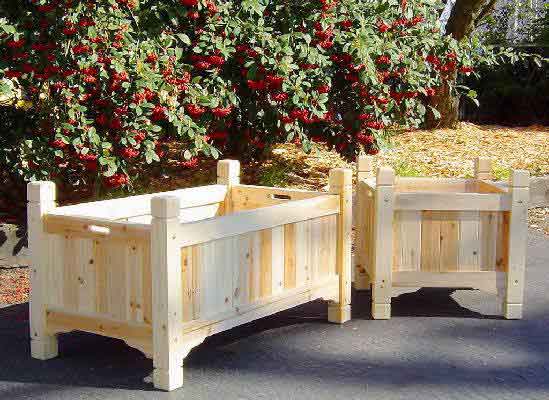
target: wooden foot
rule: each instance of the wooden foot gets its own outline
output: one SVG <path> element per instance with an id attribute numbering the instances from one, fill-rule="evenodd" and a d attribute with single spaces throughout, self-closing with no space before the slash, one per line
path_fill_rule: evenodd
<path id="1" fill-rule="evenodd" d="M 352 306 L 348 305 L 341 307 L 339 304 L 335 303 L 328 306 L 328 321 L 333 323 L 342 324 L 350 320 L 351 318 L 351 307 Z"/>
<path id="2" fill-rule="evenodd" d="M 507 319 L 522 319 L 522 304 L 512 304 L 504 303 L 503 307 L 504 309 L 504 317 Z"/>
<path id="3" fill-rule="evenodd" d="M 354 285 L 353 285 L 355 290 L 359 291 L 370 290 L 371 288 L 371 281 L 369 275 L 361 268 L 356 268 L 355 278 Z"/>
<path id="4" fill-rule="evenodd" d="M 165 369 L 155 368 L 153 372 L 153 383 L 155 388 L 166 391 L 172 391 L 179 388 L 183 386 L 183 366 L 179 367 L 176 367 L 169 370 Z"/>
<path id="5" fill-rule="evenodd" d="M 31 354 L 32 358 L 40 360 L 48 360 L 54 358 L 58 356 L 58 339 L 54 336 L 44 336 L 44 337 L 32 339 L 31 342 Z"/>
<path id="6" fill-rule="evenodd" d="M 391 304 L 386 304 L 372 303 L 372 317 L 377 320 L 390 319 L 391 317 Z"/>

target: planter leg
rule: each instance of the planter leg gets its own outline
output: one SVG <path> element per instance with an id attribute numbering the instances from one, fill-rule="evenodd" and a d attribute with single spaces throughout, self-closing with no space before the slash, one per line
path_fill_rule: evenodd
<path id="1" fill-rule="evenodd" d="M 182 330 L 183 315 L 181 257 L 181 251 L 177 243 L 177 237 L 179 224 L 180 200 L 176 197 L 165 196 L 167 197 L 154 197 L 151 202 L 152 220 L 151 247 L 153 325 L 153 361 L 154 365 L 153 382 L 156 388 L 168 391 L 175 390 L 183 385 L 183 357 L 181 353 L 181 346 L 183 345 Z"/>
<path id="2" fill-rule="evenodd" d="M 44 336 L 31 340 L 31 354 L 32 358 L 40 360 L 48 360 L 54 358 L 58 356 L 58 340 L 56 336 L 48 336 L 44 335 Z"/>
<path id="3" fill-rule="evenodd" d="M 392 283 L 393 222 L 394 208 L 394 191 L 395 175 L 394 170 L 387 168 L 379 168 L 376 176 L 375 209 L 374 236 L 375 245 L 373 270 L 374 272 L 374 279 L 372 285 L 372 317 L 375 319 L 389 319 L 391 315 Z"/>
<path id="4" fill-rule="evenodd" d="M 176 365 L 169 368 L 155 368 L 153 372 L 153 384 L 155 388 L 166 391 L 172 391 L 179 388 L 183 386 L 184 375 L 183 374 L 183 366 Z"/>
<path id="5" fill-rule="evenodd" d="M 55 200 L 55 184 L 51 182 L 32 182 L 27 185 L 28 212 L 29 246 L 31 254 L 31 269 L 30 279 L 31 283 L 30 302 L 30 320 L 31 356 L 36 359 L 43 360 L 54 358 L 58 355 L 58 344 L 56 336 L 48 334 L 46 323 L 46 306 L 48 302 L 48 291 L 47 287 L 50 243 L 48 234 L 43 231 L 43 217 L 56 207 Z"/>
<path id="6" fill-rule="evenodd" d="M 529 175 L 528 171 L 518 170 L 514 170 L 511 175 L 509 184 L 512 202 L 509 220 L 509 236 L 508 241 L 509 245 L 506 280 L 506 290 L 504 306 L 504 315 L 506 319 L 522 319 L 522 307 L 524 294 L 527 235 L 528 228 L 527 223 L 527 216 L 529 196 Z"/>
<path id="7" fill-rule="evenodd" d="M 372 302 L 372 308 L 371 312 L 372 314 L 372 318 L 377 320 L 390 319 L 391 317 L 391 304 L 384 304 L 376 303 Z"/>
<path id="8" fill-rule="evenodd" d="M 329 181 L 330 185 L 330 193 L 340 195 L 340 212 L 337 223 L 337 242 L 336 263 L 339 280 L 339 297 L 337 303 L 331 303 L 328 308 L 328 321 L 335 323 L 342 324 L 351 319 L 351 308 L 350 304 L 351 300 L 351 245 L 352 223 L 352 171 L 348 169 L 334 169 L 330 171 Z"/>

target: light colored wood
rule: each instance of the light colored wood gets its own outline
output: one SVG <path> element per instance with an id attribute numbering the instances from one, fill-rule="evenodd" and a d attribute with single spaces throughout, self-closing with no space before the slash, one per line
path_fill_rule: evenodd
<path id="1" fill-rule="evenodd" d="M 51 234 L 70 235 L 74 237 L 95 239 L 100 238 L 120 239 L 125 240 L 129 239 L 148 240 L 150 235 L 150 225 L 124 222 L 114 222 L 110 220 L 95 218 L 86 218 L 74 216 L 69 216 L 49 214 L 45 219 L 44 224 L 46 232 Z"/>
<path id="2" fill-rule="evenodd" d="M 311 229 L 310 220 L 296 224 L 296 286 L 306 285 L 310 283 L 311 275 L 311 268 L 310 249 L 312 245 L 311 240 Z"/>
<path id="3" fill-rule="evenodd" d="M 240 163 L 236 160 L 220 160 L 217 165 L 217 183 L 221 185 L 225 185 L 227 188 L 227 192 L 224 201 L 224 213 L 227 214 L 232 212 L 235 210 L 235 206 L 233 203 L 233 198 L 232 187 L 240 184 L 240 169 L 241 171 Z"/>
<path id="4" fill-rule="evenodd" d="M 505 194 L 456 193 L 450 193 L 423 192 L 419 193 L 400 193 L 396 194 L 395 209 L 400 210 L 420 210 L 443 211 L 473 211 L 477 210 L 494 211 L 506 211 L 510 210 L 510 197 Z"/>
<path id="5" fill-rule="evenodd" d="M 181 209 L 203 206 L 224 202 L 227 191 L 227 186 L 223 185 L 210 185 L 206 186 L 184 189 L 161 193 L 142 195 L 102 201 L 93 202 L 61 207 L 56 208 L 54 214 L 60 216 L 72 216 L 87 219 L 91 218 L 100 220 L 105 219 L 111 221 L 122 220 L 128 218 L 151 215 L 151 198 L 161 196 L 174 196 L 180 199 L 180 205 Z"/>
<path id="6" fill-rule="evenodd" d="M 484 157 L 479 157 L 475 159 L 474 166 L 474 172 L 476 179 L 483 180 L 492 180 L 492 159 Z"/>
<path id="7" fill-rule="evenodd" d="M 507 191 L 503 188 L 496 185 L 491 182 L 486 181 L 476 180 L 476 190 L 480 193 L 507 193 Z"/>
<path id="8" fill-rule="evenodd" d="M 517 265 L 524 265 L 523 245 L 512 238 L 513 210 L 517 205 L 523 206 L 528 197 L 522 189 L 527 189 L 529 184 L 528 174 L 521 172 L 513 174 L 508 188 L 501 188 L 486 180 L 491 178 L 491 165 L 488 159 L 476 162 L 476 179 L 464 179 L 397 178 L 395 188 L 395 205 L 392 222 L 392 256 L 384 259 L 393 261 L 391 276 L 393 286 L 414 287 L 428 286 L 441 287 L 472 287 L 505 296 L 504 311 L 507 318 L 520 318 L 524 293 L 524 268 L 519 266 L 514 280 L 510 271 L 513 248 L 517 247 Z M 380 223 L 378 198 L 382 187 L 392 180 L 389 168 L 379 172 L 377 183 L 370 177 L 358 183 L 358 215 L 366 215 L 362 224 L 357 222 L 357 273 L 360 265 L 365 265 L 362 271 L 371 274 L 375 283 L 390 275 L 380 270 L 377 253 L 381 242 L 391 242 L 382 239 L 377 228 Z M 390 316 L 390 294 L 386 292 L 385 302 L 377 302 L 374 286 L 372 314 L 382 316 Z M 515 192 L 522 196 L 520 201 L 514 202 L 512 197 Z M 523 224 L 520 237 L 525 241 L 526 229 Z M 373 230 L 369 228 L 370 222 L 368 215 L 375 221 Z M 520 221 L 524 224 L 526 218 L 524 209 Z M 370 212 L 373 203 L 375 210 Z"/>
<path id="9" fill-rule="evenodd" d="M 330 193 L 338 194 L 340 204 L 337 225 L 337 245 L 336 262 L 339 281 L 339 295 L 338 302 L 328 306 L 328 321 L 336 323 L 344 323 L 351 319 L 351 254 L 352 228 L 352 170 L 348 169 L 331 169 L 329 177 L 329 181 Z"/>
<path id="10" fill-rule="evenodd" d="M 496 268 L 497 246 L 498 217 L 498 213 L 492 212 L 480 211 L 480 233 L 481 255 L 481 270 L 488 271 L 494 271 Z"/>
<path id="11" fill-rule="evenodd" d="M 295 189 L 288 189 L 247 185 L 235 185 L 232 189 L 232 196 L 234 207 L 234 211 L 241 211 L 270 206 L 285 203 L 289 201 L 303 200 L 325 195 L 327 193 Z"/>
<path id="12" fill-rule="evenodd" d="M 70 332 L 76 330 L 107 336 L 124 340 L 131 346 L 137 348 L 148 356 L 152 355 L 152 327 L 149 325 L 125 322 L 107 317 L 101 314 L 78 312 L 73 312 L 62 309 L 49 308 L 46 313 L 47 331 L 52 335 L 59 333 Z"/>
<path id="13" fill-rule="evenodd" d="M 499 286 L 504 285 L 505 281 L 505 274 L 494 271 L 472 272 L 442 272 L 438 273 L 432 272 L 419 272 L 403 271 L 393 273 L 393 286 L 402 287 L 434 287 L 457 288 L 473 288 L 482 290 L 493 294 L 497 293 Z"/>
<path id="14" fill-rule="evenodd" d="M 337 214 L 339 210 L 339 201 L 338 196 L 330 195 L 324 195 L 315 198 L 285 203 L 265 208 L 238 212 L 212 219 L 180 225 L 178 231 L 178 246 L 185 247 L 208 242 L 227 237 L 236 236 L 251 232 L 269 229 L 301 221 Z"/>
<path id="15" fill-rule="evenodd" d="M 458 257 L 459 271 L 466 272 L 480 271 L 480 255 L 481 249 L 479 232 L 480 234 L 480 215 L 479 211 L 468 211 L 459 213 L 460 223 L 458 245 Z"/>
<path id="16" fill-rule="evenodd" d="M 31 356 L 36 359 L 45 360 L 58 356 L 58 345 L 57 338 L 46 330 L 46 306 L 48 302 L 48 278 L 50 273 L 48 269 L 50 256 L 49 252 L 51 244 L 50 237 L 45 231 L 43 223 L 44 217 L 56 207 L 56 191 L 54 182 L 32 182 L 27 185 L 27 193 L 28 205 L 27 209 L 28 227 L 28 242 L 31 255 L 31 262 L 30 281 L 31 285 L 30 298 L 30 338 Z"/>
<path id="17" fill-rule="evenodd" d="M 296 287 L 296 224 L 289 224 L 284 226 L 284 289 L 291 289 Z"/>
<path id="18" fill-rule="evenodd" d="M 458 259 L 459 249 L 458 244 L 460 228 L 459 221 L 455 212 L 450 212 L 448 213 L 443 213 L 441 217 L 440 230 L 440 272 L 453 272 L 458 271 Z"/>
<path id="19" fill-rule="evenodd" d="M 529 197 L 529 175 L 528 171 L 520 170 L 513 170 L 509 181 L 512 200 L 512 207 L 509 220 L 508 247 L 508 268 L 506 286 L 506 292 L 504 304 L 504 314 L 506 319 L 518 319 L 522 318 L 522 306 L 524 297 L 525 275 L 526 252 L 528 227 L 527 222 L 527 217 Z"/>
<path id="20" fill-rule="evenodd" d="M 439 213 L 431 211 L 424 211 L 422 214 L 421 249 L 421 271 L 428 272 L 440 272 L 440 246 L 441 224 Z"/>
<path id="21" fill-rule="evenodd" d="M 357 232 L 366 232 L 369 228 L 367 221 L 367 211 L 364 205 L 366 201 L 364 197 L 366 192 L 362 186 L 366 184 L 361 181 L 374 177 L 374 163 L 373 156 L 359 155 L 357 159 L 357 173 L 356 177 L 357 187 L 356 193 L 357 199 L 356 204 L 358 205 L 353 210 L 353 224 Z M 355 259 L 353 282 L 356 290 L 365 290 L 370 289 L 370 280 L 365 268 L 365 245 L 365 235 L 358 234 L 355 240 Z"/>
<path id="22" fill-rule="evenodd" d="M 207 205 L 194 207 L 184 208 L 180 210 L 179 219 L 179 223 L 186 223 L 193 222 L 215 217 L 225 213 L 224 203 L 215 203 Z M 152 215 L 142 215 L 121 219 L 120 221 L 147 225 L 151 224 L 152 219 Z"/>
<path id="23" fill-rule="evenodd" d="M 271 255 L 272 263 L 271 261 L 272 271 L 271 291 L 274 295 L 281 293 L 284 289 L 284 263 L 285 259 L 284 257 L 285 251 L 284 226 L 271 229 L 271 237 L 272 251 Z"/>
<path id="24" fill-rule="evenodd" d="M 406 177 L 396 177 L 396 184 L 395 188 L 397 193 L 406 192 L 429 192 L 456 193 L 469 193 L 474 191 L 477 180 L 475 179 L 436 178 Z"/>
<path id="25" fill-rule="evenodd" d="M 181 253 L 177 237 L 178 233 L 180 202 L 178 197 L 156 197 L 151 200 L 151 207 L 153 218 L 152 223 L 151 246 L 152 274 L 153 326 L 153 382 L 155 387 L 164 390 L 173 390 L 183 385 L 183 357 L 180 351 L 182 340 L 181 323 L 183 316 Z"/>
<path id="26" fill-rule="evenodd" d="M 421 219 L 422 215 L 420 211 L 395 211 L 393 227 L 394 232 L 393 253 L 393 270 L 398 271 L 416 271 L 420 270 L 421 260 Z"/>
<path id="27" fill-rule="evenodd" d="M 333 194 L 315 192 L 252 188 L 250 192 L 272 196 L 261 210 L 238 212 L 228 205 L 237 182 L 233 173 L 227 173 L 234 187 L 214 184 L 214 191 L 223 186 L 223 199 L 214 196 L 211 201 L 201 196 L 208 190 L 190 191 L 191 195 L 201 194 L 183 207 L 185 200 L 179 195 L 171 197 L 148 197 L 152 202 L 146 207 L 129 207 L 126 213 L 99 212 L 96 205 L 83 205 L 81 216 L 76 206 L 51 215 L 46 267 L 54 267 L 46 280 L 50 295 L 47 310 L 52 312 L 44 336 L 51 337 L 59 332 L 81 330 L 122 339 L 154 360 L 153 382 L 158 389 L 173 390 L 183 384 L 183 360 L 190 350 L 211 334 L 319 298 L 331 301 L 329 319 L 340 323 L 350 318 L 350 288 L 351 178 L 350 171 L 336 172 L 336 185 L 332 185 Z M 200 232 L 196 227 L 210 226 L 214 236 L 193 241 Z M 137 227 L 148 234 L 135 234 L 131 230 Z M 102 207 L 117 204 L 123 207 L 126 203 L 102 203 Z M 338 248 L 340 237 L 347 243 Z M 286 191 L 291 198 L 281 198 Z M 233 212 L 226 216 L 219 216 L 223 212 Z"/>
<path id="28" fill-rule="evenodd" d="M 390 168 L 379 168 L 377 173 L 376 188 L 374 202 L 375 218 L 373 235 L 375 239 L 375 245 L 373 250 L 374 264 L 374 273 L 372 285 L 372 315 L 374 319 L 386 319 L 390 318 L 390 309 L 392 290 L 393 232 L 393 224 L 395 200 L 394 189 L 395 176 L 394 171 Z"/>

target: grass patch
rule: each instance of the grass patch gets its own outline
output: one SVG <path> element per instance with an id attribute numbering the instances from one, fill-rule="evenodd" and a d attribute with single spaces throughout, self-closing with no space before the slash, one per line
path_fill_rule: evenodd
<path id="1" fill-rule="evenodd" d="M 422 172 L 414 166 L 408 162 L 404 160 L 397 160 L 392 164 L 392 168 L 394 169 L 396 176 L 405 177 L 418 177 L 422 176 Z"/>

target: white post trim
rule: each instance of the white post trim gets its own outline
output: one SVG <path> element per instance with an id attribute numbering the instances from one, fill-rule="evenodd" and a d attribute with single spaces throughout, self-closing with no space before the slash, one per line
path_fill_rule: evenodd
<path id="1" fill-rule="evenodd" d="M 522 170 L 513 170 L 509 182 L 510 192 L 512 200 L 509 221 L 509 235 L 507 245 L 509 246 L 508 253 L 508 268 L 506 284 L 506 291 L 504 305 L 504 316 L 508 319 L 518 319 L 522 318 L 522 314 L 525 280 L 525 274 L 526 254 L 528 227 L 527 218 L 529 195 L 529 172 Z"/>
<path id="2" fill-rule="evenodd" d="M 156 388 L 169 391 L 179 388 L 183 385 L 183 355 L 181 349 L 183 345 L 182 329 L 183 313 L 182 289 L 181 251 L 177 244 L 177 235 L 179 223 L 180 202 L 179 198 L 172 196 L 154 197 L 151 202 L 152 222 L 151 248 L 152 284 L 153 353 L 153 383 Z"/>
<path id="3" fill-rule="evenodd" d="M 329 305 L 328 312 L 328 321 L 341 324 L 351 319 L 351 265 L 352 215 L 352 178 L 353 172 L 349 169 L 331 169 L 329 177 L 330 193 L 340 195 L 340 214 L 338 215 L 337 230 L 337 237 L 336 264 L 339 277 L 339 299 L 338 303 L 333 303 Z"/>
<path id="4" fill-rule="evenodd" d="M 372 315 L 374 319 L 389 319 L 391 315 L 392 280 L 393 226 L 395 195 L 394 197 L 395 173 L 393 169 L 384 167 L 377 170 L 375 198 L 374 247 L 374 264 L 373 268 L 374 274 L 372 278 Z"/>
<path id="5" fill-rule="evenodd" d="M 32 182 L 27 185 L 27 194 L 28 204 L 27 208 L 28 228 L 28 244 L 31 255 L 31 262 L 30 281 L 31 285 L 30 298 L 30 322 L 31 356 L 36 359 L 45 360 L 58 356 L 58 344 L 56 336 L 47 334 L 46 323 L 46 311 L 48 288 L 48 273 L 50 241 L 49 236 L 44 230 L 43 217 L 56 207 L 56 190 L 54 182 Z"/>

